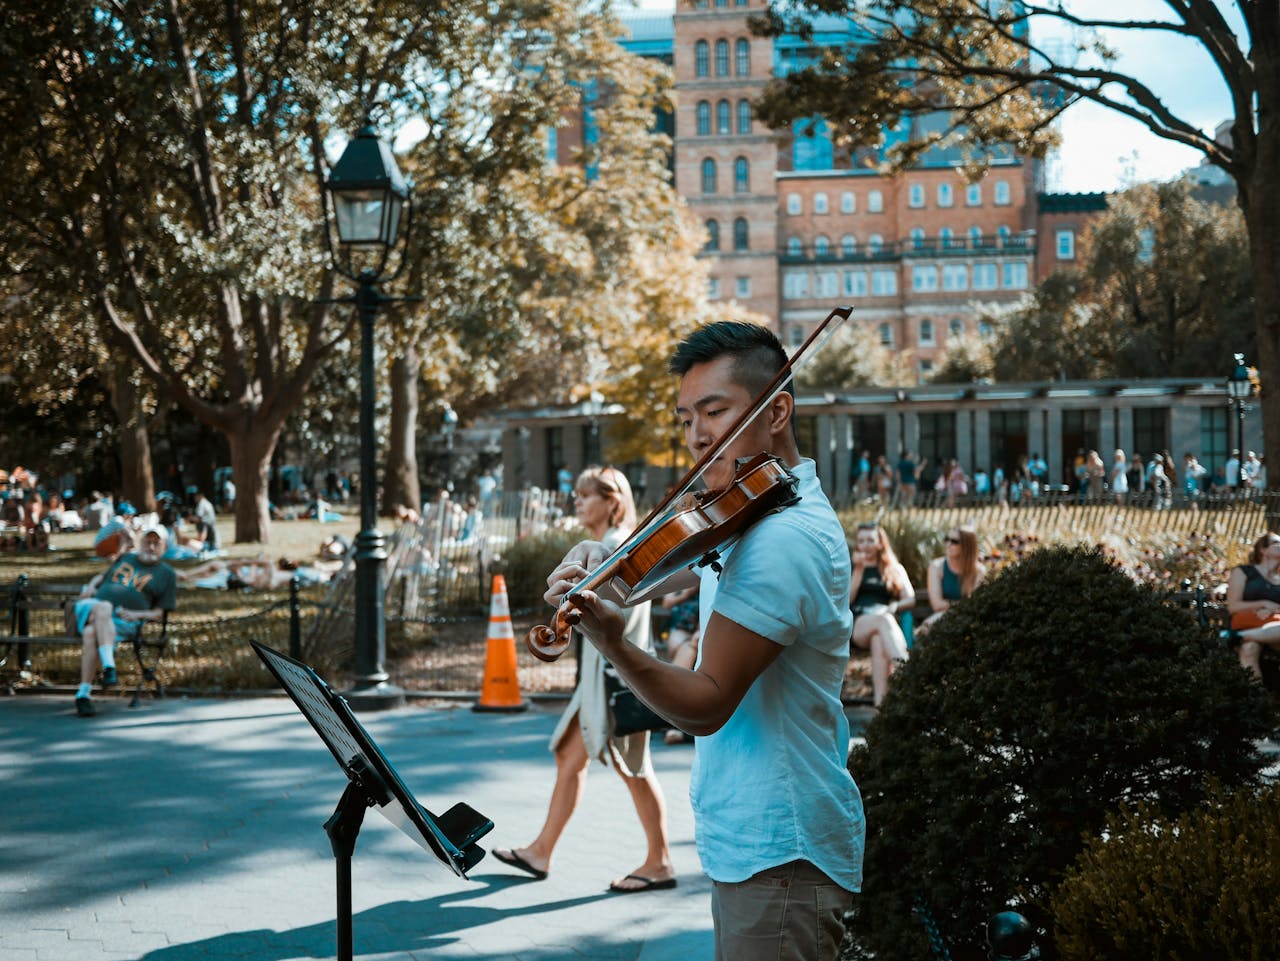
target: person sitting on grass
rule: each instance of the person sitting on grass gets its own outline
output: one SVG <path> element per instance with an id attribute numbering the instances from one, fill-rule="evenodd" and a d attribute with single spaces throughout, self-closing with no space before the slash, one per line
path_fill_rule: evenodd
<path id="1" fill-rule="evenodd" d="M 923 637 L 954 603 L 968 597 L 983 581 L 987 569 L 978 561 L 978 546 L 976 532 L 972 527 L 966 525 L 953 528 L 947 532 L 945 539 L 945 555 L 931 561 L 927 571 L 927 586 L 932 613 L 915 630 L 915 636 Z"/>
<path id="2" fill-rule="evenodd" d="M 138 548 L 116 558 L 107 570 L 90 581 L 75 604 L 76 629 L 83 642 L 80 684 L 75 695 L 76 712 L 81 717 L 95 716 L 96 710 L 91 698 L 94 677 L 100 663 L 102 670 L 102 688 L 110 688 L 118 683 L 113 650 L 118 640 L 133 640 L 138 634 L 144 621 L 160 620 L 165 612 L 175 609 L 177 576 L 173 568 L 161 560 L 168 539 L 164 526 L 152 525 L 144 530 Z"/>
<path id="3" fill-rule="evenodd" d="M 269 591 L 283 590 L 296 576 L 302 586 L 327 583 L 337 565 L 332 562 L 319 562 L 315 565 L 303 567 L 286 557 L 273 561 L 263 554 L 256 558 L 227 560 L 215 559 L 177 574 L 178 579 L 195 587 L 209 589 Z"/>

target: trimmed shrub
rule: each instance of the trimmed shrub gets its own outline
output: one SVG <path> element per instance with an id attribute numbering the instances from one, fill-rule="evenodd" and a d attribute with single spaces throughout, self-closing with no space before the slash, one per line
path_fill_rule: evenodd
<path id="1" fill-rule="evenodd" d="M 868 829 L 864 891 L 854 921 L 850 957 L 913 961 L 929 955 L 924 926 L 912 910 L 919 900 L 926 904 L 957 961 L 984 957 L 982 924 L 993 914 L 1013 905 L 1035 925 L 1051 959 L 1049 892 L 1120 804 L 1149 800 L 1158 811 L 1174 816 L 1202 802 L 1209 777 L 1229 787 L 1254 783 L 1264 763 L 1253 742 L 1276 729 L 1273 701 L 1194 620 L 1121 571 L 1096 550 L 1044 547 L 1009 567 L 942 618 L 893 679 L 889 695 L 849 764 L 865 798 Z"/>
<path id="2" fill-rule="evenodd" d="M 1273 785 L 1258 793 L 1243 791 L 1227 798 L 1215 797 L 1198 809 L 1170 821 L 1146 802 L 1109 818 L 1105 834 L 1091 841 L 1052 898 L 1057 943 L 1062 961 L 1258 961 L 1280 957 L 1280 785 Z"/>
<path id="3" fill-rule="evenodd" d="M 500 558 L 495 559 L 492 569 L 494 573 L 503 573 L 507 586 L 509 603 L 514 612 L 520 610 L 551 613 L 542 596 L 547 589 L 546 579 L 572 547 L 589 537 L 580 527 L 568 530 L 548 529 L 513 542 L 505 547 Z"/>

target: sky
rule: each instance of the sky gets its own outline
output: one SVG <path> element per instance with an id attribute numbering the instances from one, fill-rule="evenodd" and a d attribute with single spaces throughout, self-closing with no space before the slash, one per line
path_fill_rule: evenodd
<path id="1" fill-rule="evenodd" d="M 1157 137 L 1136 121 L 1107 108 L 1085 102 L 1072 106 L 1061 118 L 1062 147 L 1048 167 L 1046 188 L 1055 192 L 1116 191 L 1141 181 L 1171 179 L 1202 161 L 1200 152 Z M 1165 32 L 1125 30 L 1106 34 L 1106 39 L 1121 56 L 1113 68 L 1143 80 L 1177 116 L 1211 136 L 1218 123 L 1230 117 L 1229 91 L 1198 43 Z M 1163 0 L 1068 0 L 1064 5 L 1074 14 L 1087 17 L 1169 21 L 1172 15 Z M 1062 32 L 1032 22 L 1032 39 L 1063 37 Z M 638 0 L 640 8 L 656 10 L 674 10 L 673 0 Z M 1231 22 L 1240 22 L 1232 2 L 1214 0 Z"/>

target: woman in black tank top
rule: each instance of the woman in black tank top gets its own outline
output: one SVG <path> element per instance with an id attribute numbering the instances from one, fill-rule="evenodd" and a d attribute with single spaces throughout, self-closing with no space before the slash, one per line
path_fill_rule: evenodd
<path id="1" fill-rule="evenodd" d="M 887 690 L 888 681 L 898 661 L 907 660 L 908 652 L 905 638 L 895 616 L 898 611 L 910 608 L 914 602 L 914 589 L 905 570 L 898 561 L 884 531 L 876 523 L 859 524 L 856 531 L 850 594 L 850 603 L 854 616 L 852 643 L 870 651 L 874 704 L 879 707 Z"/>
<path id="2" fill-rule="evenodd" d="M 1231 616 L 1231 635 L 1240 642 L 1238 655 L 1241 665 L 1261 679 L 1261 657 L 1263 645 L 1280 646 L 1280 535 L 1268 532 L 1255 542 L 1250 555 L 1249 563 L 1233 569 L 1228 580 L 1227 609 Z"/>

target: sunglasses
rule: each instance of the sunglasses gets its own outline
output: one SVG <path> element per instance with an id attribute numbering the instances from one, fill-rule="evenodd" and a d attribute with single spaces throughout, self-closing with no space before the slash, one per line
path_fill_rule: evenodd
<path id="1" fill-rule="evenodd" d="M 961 538 L 957 536 L 947 536 L 945 539 L 946 543 L 950 544 L 959 545 L 962 543 Z"/>

